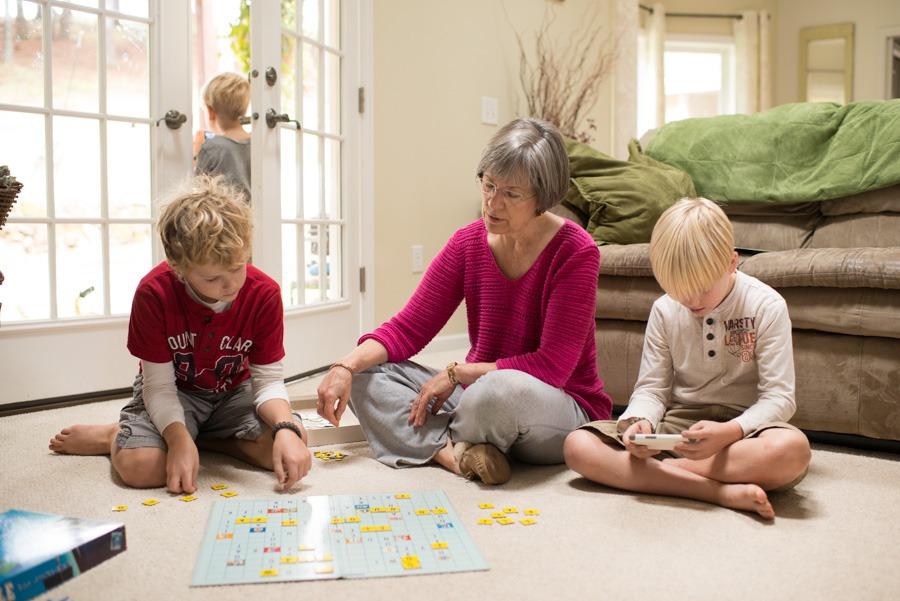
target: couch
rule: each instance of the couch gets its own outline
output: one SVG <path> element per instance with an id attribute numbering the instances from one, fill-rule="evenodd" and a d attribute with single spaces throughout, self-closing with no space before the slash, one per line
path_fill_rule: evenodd
<path id="1" fill-rule="evenodd" d="M 797 411 L 791 422 L 807 432 L 866 437 L 856 442 L 900 441 L 900 185 L 830 200 L 787 204 L 740 203 L 723 206 L 733 223 L 740 257 L 739 268 L 777 289 L 787 301 L 793 326 Z M 644 331 L 652 304 L 662 293 L 651 272 L 648 243 L 603 245 L 595 315 L 599 371 L 618 410 L 627 405 L 639 371 Z M 587 216 L 560 205 L 553 211 L 586 226 Z"/>

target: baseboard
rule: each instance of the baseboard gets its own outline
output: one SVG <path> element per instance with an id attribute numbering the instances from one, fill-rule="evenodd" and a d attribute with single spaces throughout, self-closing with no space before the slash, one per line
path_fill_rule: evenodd
<path id="1" fill-rule="evenodd" d="M 452 351 L 462 348 L 468 348 L 470 344 L 468 333 L 458 333 L 435 337 L 421 352 L 424 353 Z"/>

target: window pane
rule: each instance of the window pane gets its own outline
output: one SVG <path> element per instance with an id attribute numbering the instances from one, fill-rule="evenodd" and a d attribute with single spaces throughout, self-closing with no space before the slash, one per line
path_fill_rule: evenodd
<path id="1" fill-rule="evenodd" d="M 297 9 L 296 4 L 296 0 L 281 0 L 281 7 L 282 25 L 287 28 L 296 31 L 296 13 Z"/>
<path id="2" fill-rule="evenodd" d="M 282 281 L 281 283 L 284 307 L 291 307 L 300 305 L 298 274 L 297 226 L 293 224 L 282 224 Z"/>
<path id="3" fill-rule="evenodd" d="M 71 3 L 89 7 L 98 8 L 98 0 L 67 0 Z"/>
<path id="4" fill-rule="evenodd" d="M 106 19 L 107 27 L 107 113 L 145 118 L 149 116 L 149 61 L 148 57 L 149 35 L 149 25 L 117 19 Z"/>
<path id="5" fill-rule="evenodd" d="M 326 218 L 333 219 L 337 219 L 341 217 L 341 159 L 340 155 L 341 149 L 341 143 L 336 140 L 326 139 L 324 143 L 325 149 L 324 165 L 325 169 L 324 178 Z"/>
<path id="6" fill-rule="evenodd" d="M 107 0 L 106 7 L 109 10 L 125 14 L 137 16 L 145 18 L 149 16 L 148 7 L 148 0 L 117 0 L 113 1 Z"/>
<path id="7" fill-rule="evenodd" d="M 110 217 L 117 218 L 137 217 L 142 218 L 150 218 L 151 185 L 150 180 L 150 133 L 148 124 L 107 121 L 107 179 Z"/>
<path id="8" fill-rule="evenodd" d="M 56 226 L 56 243 L 57 311 L 59 317 L 73 317 L 95 315 L 101 315 L 103 311 L 104 284 L 103 278 L 100 225 L 83 224 L 61 224 Z"/>
<path id="9" fill-rule="evenodd" d="M 325 298 L 331 301 L 338 300 L 342 297 L 341 274 L 341 227 L 337 225 L 330 225 L 327 229 L 327 239 L 325 242 L 326 254 L 326 283 Z"/>
<path id="10" fill-rule="evenodd" d="M 36 106 L 44 106 L 43 81 L 43 52 L 42 48 L 43 22 L 39 5 L 30 2 L 22 3 L 22 19 L 17 18 L 16 3 L 5 1 L 0 4 L 0 39 L 5 46 L 0 54 L 0 103 Z"/>
<path id="11" fill-rule="evenodd" d="M 6 164 L 10 169 L 11 174 L 22 183 L 23 187 L 9 216 L 20 217 L 46 217 L 46 188 L 45 117 L 40 115 L 0 111 L 0 164 Z"/>
<path id="12" fill-rule="evenodd" d="M 340 56 L 326 51 L 325 56 L 325 94 L 324 102 L 325 122 L 325 132 L 340 134 Z"/>
<path id="13" fill-rule="evenodd" d="M 319 39 L 319 0 L 303 0 L 302 9 L 302 15 L 303 35 L 313 39 Z"/>
<path id="14" fill-rule="evenodd" d="M 17 224 L 7 223 L 0 232 L 0 263 L 5 280 L 0 289 L 0 301 L 2 305 L 0 312 L 0 322 L 46 319 L 50 319 L 49 262 L 47 226 L 40 224 Z"/>
<path id="15" fill-rule="evenodd" d="M 318 48 L 307 44 L 303 44 L 302 71 L 302 118 L 301 122 L 306 129 L 318 130 L 320 126 L 319 121 L 319 62 L 320 52 Z"/>
<path id="16" fill-rule="evenodd" d="M 306 266 L 305 273 L 304 304 L 314 304 L 321 301 L 323 288 L 321 280 L 325 280 L 320 267 L 320 243 L 319 236 L 322 226 L 318 224 L 306 224 L 303 228 L 304 233 L 303 246 L 303 252 Z"/>
<path id="17" fill-rule="evenodd" d="M 100 217 L 100 191 L 99 120 L 65 117 L 53 117 L 54 168 L 54 204 L 57 217 Z"/>
<path id="18" fill-rule="evenodd" d="M 340 46 L 340 0 L 325 0 L 324 7 L 324 43 L 329 46 L 337 48 Z"/>
<path id="19" fill-rule="evenodd" d="M 321 194 L 321 168 L 318 137 L 310 134 L 303 134 L 303 218 L 313 219 L 322 217 L 320 208 Z"/>
<path id="20" fill-rule="evenodd" d="M 282 112 L 286 112 L 293 117 L 298 114 L 298 107 L 296 104 L 296 94 L 297 72 L 296 64 L 297 60 L 297 42 L 295 38 L 287 35 L 282 35 L 281 99 L 281 103 Z"/>
<path id="21" fill-rule="evenodd" d="M 110 264 L 110 308 L 112 314 L 127 314 L 130 310 L 135 290 L 140 280 L 152 267 L 152 230 L 150 224 L 111 224 L 109 228 L 110 248 L 109 256 Z"/>
<path id="22" fill-rule="evenodd" d="M 52 101 L 54 108 L 60 109 L 93 112 L 99 111 L 98 57 L 97 50 L 98 18 L 94 15 L 69 9 L 51 8 L 53 17 L 52 54 L 52 76 L 53 80 Z"/>
<path id="23" fill-rule="evenodd" d="M 295 129 L 285 127 L 279 129 L 280 133 L 281 165 L 281 196 L 282 218 L 287 219 L 297 218 L 298 196 L 298 186 L 299 164 L 297 156 L 298 135 Z"/>
<path id="24" fill-rule="evenodd" d="M 664 57 L 666 108 L 666 123 L 687 118 L 714 116 L 720 114 L 720 107 L 722 91 L 722 54 L 717 52 L 666 51 Z"/>

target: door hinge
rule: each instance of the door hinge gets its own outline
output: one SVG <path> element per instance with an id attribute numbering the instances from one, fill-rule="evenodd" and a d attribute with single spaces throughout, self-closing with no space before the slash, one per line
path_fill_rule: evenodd
<path id="1" fill-rule="evenodd" d="M 358 112 L 362 115 L 365 111 L 365 87 L 358 87 Z"/>
<path id="2" fill-rule="evenodd" d="M 365 293 L 366 289 L 366 267 L 360 267 L 359 272 L 359 289 L 360 293 Z"/>

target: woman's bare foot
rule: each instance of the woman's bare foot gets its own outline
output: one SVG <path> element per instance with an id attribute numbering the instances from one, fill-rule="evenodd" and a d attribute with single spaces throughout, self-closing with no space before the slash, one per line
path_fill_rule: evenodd
<path id="1" fill-rule="evenodd" d="M 112 443 L 119 430 L 117 423 L 98 425 L 74 425 L 63 429 L 50 440 L 49 449 L 57 453 L 79 455 L 110 455 Z"/>
<path id="2" fill-rule="evenodd" d="M 723 487 L 719 502 L 723 506 L 736 509 L 755 512 L 763 518 L 769 520 L 774 519 L 775 515 L 774 509 L 768 499 L 765 491 L 760 487 L 754 484 L 728 484 Z"/>

